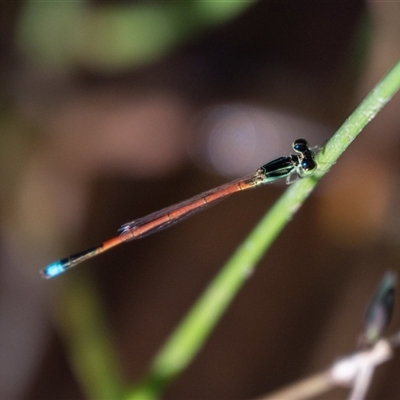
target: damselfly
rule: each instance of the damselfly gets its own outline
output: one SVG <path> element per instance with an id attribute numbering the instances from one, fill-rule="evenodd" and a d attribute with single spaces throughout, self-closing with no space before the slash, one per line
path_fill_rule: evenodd
<path id="1" fill-rule="evenodd" d="M 141 238 L 169 227 L 225 198 L 233 193 L 260 186 L 284 178 L 289 182 L 294 173 L 300 178 L 309 176 L 316 170 L 317 164 L 314 158 L 314 152 L 309 148 L 306 139 L 297 139 L 292 146 L 296 154 L 278 158 L 264 165 L 251 174 L 202 193 L 182 202 L 160 210 L 125 224 L 120 229 L 120 234 L 94 247 L 52 263 L 45 267 L 41 272 L 42 276 L 47 279 L 54 277 L 77 265 L 122 243 Z"/>

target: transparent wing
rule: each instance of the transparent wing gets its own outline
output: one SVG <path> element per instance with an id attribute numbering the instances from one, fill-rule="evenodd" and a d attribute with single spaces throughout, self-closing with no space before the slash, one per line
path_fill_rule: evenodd
<path id="1" fill-rule="evenodd" d="M 127 223 L 121 226 L 119 230 L 122 235 L 132 236 L 127 240 L 133 240 L 160 231 L 189 217 L 215 204 L 235 192 L 248 189 L 257 185 L 260 180 L 258 172 L 222 185 L 207 191 L 201 193 L 187 200 L 162 209 L 146 216 Z"/>

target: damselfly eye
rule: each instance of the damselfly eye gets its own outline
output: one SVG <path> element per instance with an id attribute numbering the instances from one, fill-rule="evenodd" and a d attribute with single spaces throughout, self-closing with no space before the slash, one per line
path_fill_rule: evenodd
<path id="1" fill-rule="evenodd" d="M 301 167 L 304 173 L 309 174 L 313 173 L 315 170 L 317 166 L 316 162 L 312 159 L 303 159 L 301 162 Z"/>
<path id="2" fill-rule="evenodd" d="M 301 153 L 302 153 L 308 150 L 308 142 L 304 139 L 298 139 L 294 141 L 292 146 L 294 151 Z"/>

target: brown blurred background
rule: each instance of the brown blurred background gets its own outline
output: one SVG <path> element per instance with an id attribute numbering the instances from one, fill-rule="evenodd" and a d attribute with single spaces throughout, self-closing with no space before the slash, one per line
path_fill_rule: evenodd
<path id="1" fill-rule="evenodd" d="M 1 177 L 0 305 L 0 399 L 87 399 L 68 351 L 75 334 L 65 319 L 64 304 L 70 304 L 76 282 L 88 279 L 98 291 L 124 383 L 132 384 L 144 376 L 154 354 L 224 263 L 286 187 L 279 183 L 235 196 L 170 229 L 118 248 L 52 281 L 41 281 L 38 271 L 48 263 L 114 236 L 119 225 L 248 173 L 276 157 L 290 153 L 292 140 L 304 136 L 312 146 L 322 145 L 400 56 L 400 2 L 250 2 L 244 3 L 194 2 L 1 2 L 0 7 L 0 171 Z M 165 393 L 165 399 L 216 399 L 249 398 L 261 395 L 328 367 L 336 358 L 354 350 L 367 302 L 386 269 L 398 269 L 400 234 L 399 96 L 395 96 L 326 176 L 256 269 L 192 365 Z M 389 399 L 400 390 L 400 357 L 381 367 L 373 381 L 370 398 Z M 400 330 L 397 307 L 388 333 Z M 346 398 L 347 392 L 341 389 L 323 398 Z M 79 318 L 91 318 L 78 307 Z"/>

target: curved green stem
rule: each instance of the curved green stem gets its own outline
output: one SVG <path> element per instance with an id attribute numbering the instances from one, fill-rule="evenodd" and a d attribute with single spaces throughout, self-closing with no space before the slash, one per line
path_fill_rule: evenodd
<path id="1" fill-rule="evenodd" d="M 344 123 L 336 133 L 323 147 L 316 157 L 319 167 L 316 173 L 311 177 L 300 180 L 291 185 L 235 252 L 195 304 L 181 323 L 175 330 L 154 359 L 148 375 L 142 383 L 128 392 L 126 398 L 133 399 L 143 399 L 158 398 L 165 387 L 184 370 L 201 348 L 216 324 L 258 262 L 309 195 L 319 180 L 329 169 L 368 123 L 377 114 L 396 92 L 400 87 L 400 61 L 393 68 L 377 85 Z"/>
<path id="2" fill-rule="evenodd" d="M 56 305 L 56 313 L 62 334 L 66 336 L 71 368 L 79 381 L 87 399 L 119 399 L 123 390 L 122 380 L 111 337 L 103 310 L 99 294 L 95 285 L 83 273 L 78 276 L 70 276 L 62 288 L 60 287 Z"/>

